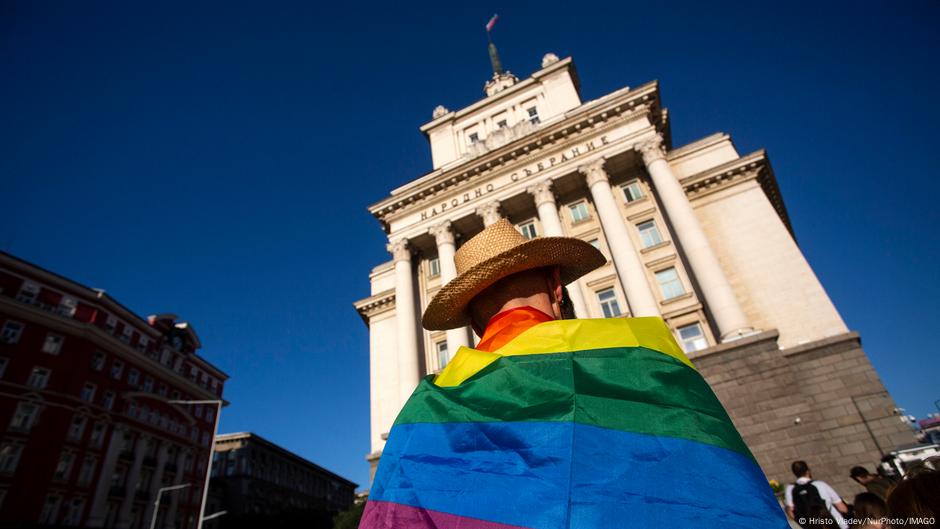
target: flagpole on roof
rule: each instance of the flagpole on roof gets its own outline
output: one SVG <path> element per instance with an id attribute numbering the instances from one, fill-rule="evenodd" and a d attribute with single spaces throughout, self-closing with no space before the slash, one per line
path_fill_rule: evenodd
<path id="1" fill-rule="evenodd" d="M 486 25 L 485 27 L 488 41 L 488 51 L 494 75 L 498 76 L 504 73 L 498 53 L 498 51 L 492 40 L 491 33 L 493 27 L 498 19 L 498 14 L 494 14 Z"/>

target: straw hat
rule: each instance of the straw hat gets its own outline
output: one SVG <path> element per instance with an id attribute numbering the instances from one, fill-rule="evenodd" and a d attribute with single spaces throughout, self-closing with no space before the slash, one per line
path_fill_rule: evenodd
<path id="1" fill-rule="evenodd" d="M 468 241 L 456 252 L 455 263 L 458 275 L 444 286 L 433 298 L 424 312 L 422 323 L 427 330 L 441 330 L 455 328 L 469 324 L 469 316 L 466 310 L 468 303 L 477 295 L 500 280 L 513 274 L 541 267 L 559 266 L 562 283 L 566 285 L 604 264 L 606 260 L 601 252 L 588 243 L 579 239 L 566 237 L 538 237 L 528 240 L 505 218 L 486 228 Z"/>

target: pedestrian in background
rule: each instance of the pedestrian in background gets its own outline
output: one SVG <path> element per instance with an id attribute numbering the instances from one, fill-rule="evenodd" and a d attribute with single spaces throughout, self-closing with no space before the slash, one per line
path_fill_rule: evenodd
<path id="1" fill-rule="evenodd" d="M 872 493 L 878 496 L 883 500 L 887 500 L 888 492 L 893 485 L 890 480 L 878 475 L 872 474 L 865 468 L 861 466 L 854 466 L 850 472 L 850 477 L 865 488 L 867 492 Z"/>
<path id="2" fill-rule="evenodd" d="M 823 481 L 813 480 L 810 469 L 805 461 L 800 460 L 792 463 L 791 469 L 797 479 L 795 483 L 788 486 L 785 492 L 785 503 L 787 514 L 804 528 L 808 528 L 815 519 L 828 513 L 837 526 L 843 529 L 849 529 L 842 515 L 848 512 L 848 508 L 832 487 Z"/>

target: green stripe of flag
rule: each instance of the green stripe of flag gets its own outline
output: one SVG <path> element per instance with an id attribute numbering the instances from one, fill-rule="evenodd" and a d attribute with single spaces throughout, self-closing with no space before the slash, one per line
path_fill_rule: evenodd
<path id="1" fill-rule="evenodd" d="M 433 382 L 433 375 L 423 379 L 397 419 L 395 424 L 469 422 L 559 422 L 570 421 L 629 432 L 688 439 L 732 450 L 753 458 L 718 399 L 698 372 L 668 355 L 642 347 L 625 347 L 574 352 L 502 357 L 460 385 L 453 387 L 438 387 Z"/>

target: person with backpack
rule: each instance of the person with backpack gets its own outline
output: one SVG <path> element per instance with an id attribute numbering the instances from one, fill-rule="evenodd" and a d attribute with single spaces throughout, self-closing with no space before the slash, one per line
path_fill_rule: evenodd
<path id="1" fill-rule="evenodd" d="M 848 525 L 842 515 L 848 513 L 848 508 L 841 498 L 830 485 L 822 481 L 812 479 L 811 471 L 805 461 L 796 461 L 791 464 L 791 469 L 797 478 L 795 483 L 788 485 L 785 491 L 785 503 L 787 514 L 803 528 L 807 528 L 820 525 L 819 517 L 829 517 L 841 529 L 848 529 Z M 822 525 L 831 525 L 824 522 Z"/>

